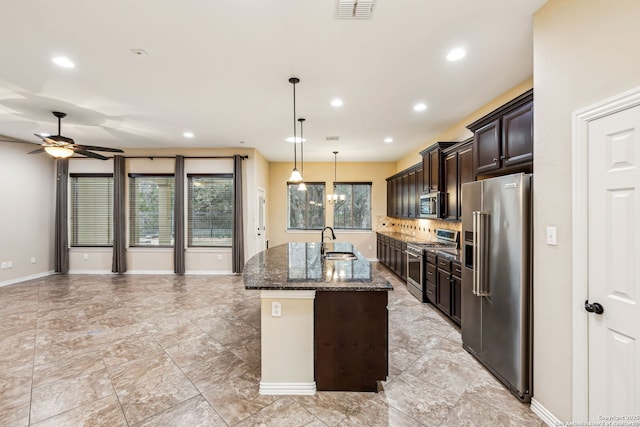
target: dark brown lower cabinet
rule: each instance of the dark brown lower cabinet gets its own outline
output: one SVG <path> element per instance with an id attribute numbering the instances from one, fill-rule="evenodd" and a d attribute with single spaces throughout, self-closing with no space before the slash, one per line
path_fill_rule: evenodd
<path id="1" fill-rule="evenodd" d="M 457 261 L 451 261 L 450 259 L 440 256 L 431 255 L 431 260 L 429 261 L 429 253 L 427 256 L 427 292 L 429 301 L 458 325 L 461 325 L 461 264 Z M 433 276 L 433 283 L 430 281 Z"/>
<path id="2" fill-rule="evenodd" d="M 451 316 L 454 321 L 459 325 L 461 325 L 461 278 L 452 275 L 452 295 Z"/>
<path id="3" fill-rule="evenodd" d="M 438 268 L 437 295 L 436 304 L 439 309 L 444 313 L 449 316 L 451 315 L 451 291 L 450 272 Z"/>
<path id="4" fill-rule="evenodd" d="M 316 387 L 320 391 L 377 391 L 377 381 L 385 380 L 388 374 L 388 313 L 387 308 L 388 296 L 386 291 L 317 291 L 314 309 L 314 360 Z"/>

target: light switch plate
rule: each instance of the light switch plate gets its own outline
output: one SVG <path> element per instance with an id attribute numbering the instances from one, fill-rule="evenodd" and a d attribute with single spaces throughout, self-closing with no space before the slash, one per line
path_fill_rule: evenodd
<path id="1" fill-rule="evenodd" d="M 546 230 L 546 241 L 547 245 L 557 246 L 557 228 L 555 227 L 547 227 Z"/>

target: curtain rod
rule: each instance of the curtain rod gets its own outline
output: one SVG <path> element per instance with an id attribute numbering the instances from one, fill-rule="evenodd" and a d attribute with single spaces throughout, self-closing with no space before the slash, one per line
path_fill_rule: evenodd
<path id="1" fill-rule="evenodd" d="M 152 160 L 158 158 L 156 159 L 160 159 L 167 158 L 174 159 L 178 156 L 155 156 L 121 156 L 127 159 L 148 159 Z M 182 156 L 186 159 L 232 159 L 235 157 L 232 155 L 230 156 Z M 70 157 L 73 159 L 92 159 L 89 157 Z M 247 155 L 239 155 L 244 160 L 250 157 Z M 108 159 L 113 159 L 113 156 L 107 156 Z"/>

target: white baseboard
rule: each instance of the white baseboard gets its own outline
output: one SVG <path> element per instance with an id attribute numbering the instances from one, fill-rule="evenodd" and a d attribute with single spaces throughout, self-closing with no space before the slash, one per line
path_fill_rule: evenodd
<path id="1" fill-rule="evenodd" d="M 173 270 L 131 270 L 126 272 L 123 274 L 132 275 L 173 275 L 175 274 Z"/>
<path id="2" fill-rule="evenodd" d="M 259 393 L 263 395 L 314 395 L 316 392 L 316 381 L 308 383 L 270 383 L 260 382 Z"/>
<path id="3" fill-rule="evenodd" d="M 0 287 L 6 286 L 26 281 L 31 280 L 37 279 L 55 274 L 55 272 L 53 271 L 46 271 L 48 272 L 43 272 L 32 275 L 11 279 L 4 281 L 0 282 Z"/>
<path id="4" fill-rule="evenodd" d="M 232 275 L 234 274 L 231 270 L 226 271 L 206 270 L 187 270 L 184 275 Z"/>
<path id="5" fill-rule="evenodd" d="M 69 269 L 68 274 L 79 275 L 79 274 L 90 275 L 101 275 L 110 274 L 108 275 L 115 274 L 110 271 L 112 270 L 110 270 L 70 270 Z"/>
<path id="6" fill-rule="evenodd" d="M 530 407 L 533 412 L 546 424 L 551 427 L 564 425 L 565 424 L 543 406 L 536 400 L 532 398 Z"/>

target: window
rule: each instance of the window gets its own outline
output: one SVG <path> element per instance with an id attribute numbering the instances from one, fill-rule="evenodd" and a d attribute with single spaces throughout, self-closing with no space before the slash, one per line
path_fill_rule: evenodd
<path id="1" fill-rule="evenodd" d="M 130 227 L 129 246 L 160 246 L 171 247 L 174 243 L 174 175 L 129 175 L 130 189 Z"/>
<path id="2" fill-rule="evenodd" d="M 287 228 L 291 230 L 321 230 L 324 226 L 324 197 L 325 187 L 324 183 L 306 183 L 306 191 L 298 190 L 299 184 L 288 183 L 288 223 Z"/>
<path id="3" fill-rule="evenodd" d="M 188 175 L 188 247 L 230 247 L 232 243 L 233 219 L 233 197 L 234 189 L 233 174 L 218 174 L 216 175 Z"/>
<path id="4" fill-rule="evenodd" d="M 371 182 L 367 183 L 336 183 L 334 187 L 336 194 L 345 195 L 344 200 L 341 198 L 335 202 L 334 211 L 334 229 L 359 230 L 372 230 L 371 219 Z"/>
<path id="5" fill-rule="evenodd" d="M 111 174 L 70 174 L 70 243 L 71 247 L 93 246 L 97 247 L 112 246 L 113 242 L 113 178 Z"/>

